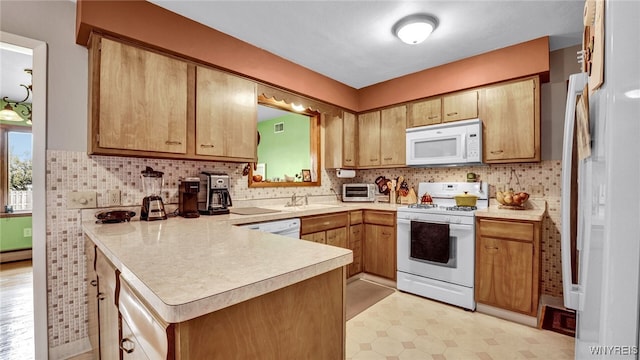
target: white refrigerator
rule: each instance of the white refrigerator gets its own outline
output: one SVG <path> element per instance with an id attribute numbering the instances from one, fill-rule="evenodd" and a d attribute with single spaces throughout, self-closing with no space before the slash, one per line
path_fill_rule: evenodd
<path id="1" fill-rule="evenodd" d="M 577 206 L 571 207 L 571 176 L 574 112 L 577 92 L 581 92 L 586 80 L 586 74 L 575 74 L 570 77 L 564 135 L 562 171 L 562 255 L 564 302 L 566 307 L 577 310 L 577 319 L 575 357 L 579 359 L 638 359 L 640 303 L 640 48 L 640 0 L 606 0 L 604 15 L 604 84 L 589 98 L 589 108 L 591 143 L 591 156 L 583 160 L 577 160 Z M 577 281 L 571 277 L 570 225 L 572 212 L 576 212 L 578 261 Z"/>

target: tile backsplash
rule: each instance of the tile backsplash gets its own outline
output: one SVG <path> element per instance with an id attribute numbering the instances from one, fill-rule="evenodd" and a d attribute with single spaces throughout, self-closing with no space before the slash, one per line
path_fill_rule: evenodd
<path id="1" fill-rule="evenodd" d="M 201 170 L 210 170 L 227 173 L 231 178 L 230 192 L 234 202 L 274 199 L 285 201 L 295 192 L 310 195 L 310 200 L 332 198 L 345 182 L 373 182 L 377 176 L 383 175 L 390 179 L 403 175 L 410 187 L 416 188 L 419 181 L 465 181 L 467 172 L 473 172 L 479 175 L 479 179 L 490 183 L 493 195 L 496 187 L 508 187 L 512 168 L 518 176 L 521 189 L 528 191 L 533 185 L 543 189 L 544 195 L 533 195 L 545 199 L 548 204 L 548 213 L 543 222 L 542 255 L 542 293 L 558 296 L 562 295 L 560 260 L 560 184 L 561 166 L 559 161 L 544 161 L 540 163 L 468 167 L 440 168 L 403 168 L 368 170 L 358 170 L 355 179 L 336 178 L 335 171 L 322 169 L 321 187 L 296 187 L 250 189 L 247 185 L 247 177 L 241 175 L 245 164 L 235 163 L 154 159 L 105 156 L 89 156 L 83 152 L 48 150 L 47 155 L 46 186 L 47 194 L 47 275 L 49 346 L 55 347 L 82 339 L 87 336 L 86 292 L 84 246 L 81 223 L 81 210 L 67 209 L 66 194 L 71 191 L 96 191 L 98 208 L 107 206 L 107 190 L 117 189 L 121 191 L 122 206 L 136 206 L 141 203 L 143 196 L 140 178 L 140 173 L 147 165 L 164 173 L 165 186 L 163 197 L 166 203 L 178 203 L 178 182 L 180 177 L 197 176 Z M 517 189 L 513 178 L 511 186 Z"/>

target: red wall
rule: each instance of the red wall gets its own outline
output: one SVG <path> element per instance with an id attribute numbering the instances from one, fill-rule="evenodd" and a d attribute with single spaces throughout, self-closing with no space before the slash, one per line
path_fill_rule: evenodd
<path id="1" fill-rule="evenodd" d="M 543 82 L 549 71 L 548 37 L 542 38 L 422 71 L 363 88 L 358 90 L 232 37 L 143 0 L 119 1 L 89 0 L 77 0 L 76 43 L 86 45 L 92 30 L 143 43 L 148 46 L 199 62 L 204 63 L 300 94 L 358 112 L 443 93 L 534 74 L 543 74 Z"/>

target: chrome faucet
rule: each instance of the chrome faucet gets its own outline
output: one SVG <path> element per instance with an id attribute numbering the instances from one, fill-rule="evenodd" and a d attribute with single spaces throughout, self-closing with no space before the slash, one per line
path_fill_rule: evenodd
<path id="1" fill-rule="evenodd" d="M 294 193 L 293 192 L 290 202 L 289 202 L 284 206 L 289 207 L 299 206 L 302 204 L 298 204 L 298 200 L 296 194 Z M 306 201 L 306 197 L 305 195 L 305 199 Z"/>

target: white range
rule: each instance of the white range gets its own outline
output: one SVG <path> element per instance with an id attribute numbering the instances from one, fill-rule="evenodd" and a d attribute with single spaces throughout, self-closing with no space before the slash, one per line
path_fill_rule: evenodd
<path id="1" fill-rule="evenodd" d="M 397 208 L 397 289 L 475 311 L 476 304 L 474 298 L 475 240 L 475 210 L 487 208 L 489 203 L 488 184 L 483 182 L 461 182 L 433 183 L 420 183 L 418 189 L 418 199 L 427 193 L 432 197 L 433 205 L 417 204 Z M 454 197 L 465 192 L 478 196 L 476 207 L 457 207 Z"/>

